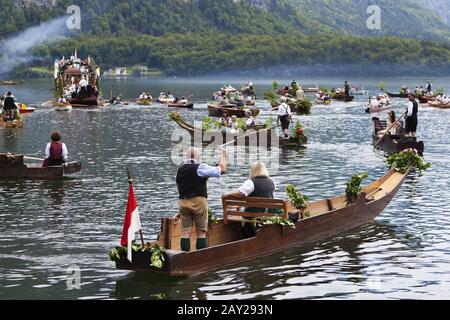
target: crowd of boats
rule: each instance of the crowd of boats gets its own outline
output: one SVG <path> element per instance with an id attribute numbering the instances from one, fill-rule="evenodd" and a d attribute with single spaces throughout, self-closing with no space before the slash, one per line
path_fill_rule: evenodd
<path id="1" fill-rule="evenodd" d="M 156 241 L 141 246 L 132 252 L 133 260 L 127 258 L 125 247 L 119 247 L 110 255 L 116 263 L 116 268 L 164 273 L 171 275 L 184 275 L 193 274 L 244 261 L 283 250 L 288 247 L 322 239 L 362 225 L 374 219 L 389 203 L 414 165 L 411 163 L 404 171 L 393 168 L 381 178 L 368 185 L 349 202 L 347 194 L 308 203 L 301 195 L 296 194 L 296 199 L 304 199 L 301 205 L 295 202 L 291 196 L 288 200 L 257 197 L 222 197 L 223 217 L 210 224 L 208 231 L 208 248 L 187 252 L 180 247 L 181 225 L 179 216 L 163 218 L 161 231 Z M 269 111 L 257 108 L 257 96 L 254 84 L 250 80 L 237 89 L 227 83 L 212 93 L 211 102 L 207 104 L 209 118 L 205 116 L 202 127 L 197 127 L 185 121 L 178 112 L 169 113 L 171 118 L 193 137 L 200 136 L 204 144 L 210 143 L 212 136 L 221 138 L 216 144 L 223 148 L 229 145 L 257 146 L 304 149 L 308 142 L 304 126 L 298 121 L 294 123 L 294 113 L 305 114 L 312 103 L 330 105 L 333 99 L 347 103 L 353 101 L 355 95 L 367 94 L 363 87 L 350 85 L 346 80 L 342 88 L 304 88 L 294 80 L 290 85 L 280 86 L 275 82 L 272 90 L 264 95 L 278 116 L 276 121 L 257 122 L 257 117 L 260 113 Z M 402 87 L 399 95 L 384 91 L 370 98 L 366 111 L 371 115 L 373 125 L 372 136 L 373 146 L 384 150 L 389 154 L 409 152 L 424 154 L 424 143 L 416 138 L 418 102 L 434 105 L 435 101 L 441 107 L 449 104 L 448 98 L 441 92 L 433 93 L 430 81 L 424 91 L 419 88 L 414 92 L 409 92 L 406 87 Z M 90 58 L 79 59 L 76 52 L 73 56 L 55 62 L 55 99 L 49 102 L 57 111 L 69 110 L 73 107 L 81 108 L 121 106 L 133 103 L 144 106 L 151 106 L 154 100 L 151 94 L 145 91 L 132 100 L 123 99 L 119 96 L 102 99 L 99 86 L 99 70 L 92 66 Z M 57 179 L 80 172 L 82 167 L 81 162 L 67 162 L 67 146 L 62 142 L 60 133 L 53 133 L 44 159 L 6 153 L 0 155 L 0 179 Z M 36 109 L 17 102 L 11 91 L 2 98 L 0 123 L 8 128 L 24 126 L 21 114 L 31 113 Z M 188 96 L 178 97 L 167 91 L 159 94 L 156 103 L 176 108 L 192 108 L 194 104 Z M 254 234 L 248 236 L 243 231 L 243 223 L 253 223 L 262 216 L 280 218 L 281 223 L 270 223 L 259 225 Z M 395 115 L 392 102 L 394 98 L 408 98 L 407 111 L 399 118 Z M 162 256 L 164 261 L 156 267 L 150 261 Z M 386 120 L 379 119 L 382 111 L 389 111 Z M 248 208 L 264 209 L 257 211 L 249 212 Z M 37 161 L 33 166 L 26 161 Z M 275 129 L 281 125 L 281 133 Z M 269 214 L 271 209 L 279 212 Z"/>

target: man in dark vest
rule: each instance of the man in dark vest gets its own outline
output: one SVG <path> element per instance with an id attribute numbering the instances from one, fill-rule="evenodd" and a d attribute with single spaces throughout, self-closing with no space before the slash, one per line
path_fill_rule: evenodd
<path id="1" fill-rule="evenodd" d="M 10 90 L 6 95 L 4 99 L 3 106 L 3 108 L 5 112 L 5 120 L 14 120 L 16 116 L 17 106 L 15 103 L 15 99 Z"/>
<path id="2" fill-rule="evenodd" d="M 207 180 L 211 177 L 219 178 L 221 175 L 226 173 L 227 165 L 227 154 L 225 149 L 221 150 L 221 158 L 218 166 L 210 166 L 199 162 L 200 155 L 198 149 L 192 147 L 187 150 L 186 159 L 177 172 L 176 180 L 179 193 L 179 204 L 182 227 L 181 234 L 181 240 L 180 244 L 183 251 L 190 252 L 190 239 L 193 225 L 195 224 L 197 234 L 196 249 L 199 250 L 207 247 L 206 233 L 208 230 L 208 215 L 207 192 Z"/>
<path id="3" fill-rule="evenodd" d="M 54 132 L 51 136 L 51 142 L 47 144 L 45 152 L 46 157 L 43 164 L 44 167 L 51 166 L 60 166 L 65 163 L 68 159 L 68 152 L 66 144 L 61 142 L 61 136 L 58 132 Z"/>
<path id="4" fill-rule="evenodd" d="M 427 82 L 426 91 L 427 93 L 431 93 L 432 91 L 432 86 L 431 81 L 429 81 Z"/>
<path id="5" fill-rule="evenodd" d="M 416 138 L 416 133 L 418 122 L 418 103 L 415 98 L 414 95 L 410 94 L 409 96 L 409 100 L 407 110 L 407 114 L 405 122 L 405 136 L 408 137 Z"/>
<path id="6" fill-rule="evenodd" d="M 349 97 L 350 95 L 350 86 L 348 82 L 349 81 L 345 81 L 344 90 L 346 97 Z"/>

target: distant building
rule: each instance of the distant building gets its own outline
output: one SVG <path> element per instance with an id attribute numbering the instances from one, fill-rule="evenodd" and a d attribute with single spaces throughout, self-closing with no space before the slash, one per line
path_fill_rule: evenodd
<path id="1" fill-rule="evenodd" d="M 114 67 L 116 68 L 111 68 L 105 71 L 103 75 L 106 76 L 113 76 L 111 77 L 118 76 L 127 76 L 129 75 L 127 67 Z"/>

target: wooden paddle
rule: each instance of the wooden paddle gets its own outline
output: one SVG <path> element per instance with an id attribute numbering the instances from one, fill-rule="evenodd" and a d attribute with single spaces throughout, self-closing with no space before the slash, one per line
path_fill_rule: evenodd
<path id="1" fill-rule="evenodd" d="M 399 123 L 400 120 L 407 115 L 407 110 L 403 115 L 398 118 L 390 127 L 386 129 L 385 133 L 383 135 L 377 142 L 374 146 L 374 150 L 378 145 L 381 141 L 382 141 L 385 136 L 389 131 L 392 128 L 398 123 Z"/>
<path id="2" fill-rule="evenodd" d="M 45 159 L 39 158 L 24 156 L 24 159 L 27 160 L 41 161 L 45 161 L 43 160 Z"/>

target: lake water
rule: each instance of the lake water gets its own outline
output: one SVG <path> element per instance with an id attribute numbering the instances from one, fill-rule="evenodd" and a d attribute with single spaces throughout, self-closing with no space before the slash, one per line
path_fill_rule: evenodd
<path id="1" fill-rule="evenodd" d="M 132 170 L 145 239 L 153 239 L 160 231 L 160 217 L 176 214 L 177 208 L 177 193 L 173 179 L 178 166 L 170 159 L 176 143 L 171 141 L 172 132 L 178 127 L 168 119 L 169 108 L 155 104 L 149 107 L 130 106 L 88 111 L 82 109 L 62 114 L 43 107 L 25 118 L 25 128 L 18 130 L 0 129 L 0 152 L 21 153 L 41 158 L 51 131 L 57 130 L 62 132 L 72 160 L 83 161 L 83 173 L 75 178 L 62 181 L 0 181 L 0 299 L 254 299 L 330 298 L 341 299 L 417 299 L 450 298 L 450 148 L 444 135 L 450 131 L 450 111 L 420 107 L 418 137 L 425 142 L 425 158 L 434 166 L 421 177 L 412 176 L 407 179 L 392 202 L 374 222 L 347 233 L 312 245 L 291 249 L 279 254 L 196 276 L 175 280 L 120 270 L 109 260 L 108 253 L 120 240 L 127 197 L 126 166 Z M 348 104 L 336 102 L 329 106 L 314 106 L 310 116 L 294 116 L 306 126 L 309 142 L 306 150 L 281 150 L 271 173 L 277 185 L 277 197 L 285 198 L 284 187 L 293 182 L 312 200 L 343 193 L 347 179 L 357 172 L 367 171 L 371 181 L 386 173 L 385 155 L 371 149 L 370 118 L 364 111 L 368 96 L 362 96 Z M 213 93 L 224 81 L 236 86 L 250 79 L 133 79 L 103 80 L 103 88 L 106 97 L 110 90 L 124 98 L 134 98 L 144 89 L 156 97 L 162 91 L 171 91 L 178 95 L 192 95 L 196 109 L 179 111 L 188 121 L 201 120 L 207 114 L 206 103 Z M 209 182 L 209 205 L 221 216 L 221 193 L 238 187 L 248 176 L 248 163 L 230 160 L 229 174 L 218 180 Z M 1 89 L 12 89 L 17 99 L 30 105 L 39 105 L 53 97 L 51 80 L 28 80 L 24 85 Z M 426 78 L 406 78 L 382 79 L 349 79 L 352 84 L 362 85 L 373 94 L 378 91 L 379 80 L 384 80 L 386 89 L 393 91 L 406 82 L 412 89 L 418 84 L 425 84 Z M 304 87 L 314 86 L 341 87 L 345 79 L 329 78 L 299 80 Z M 271 107 L 262 100 L 262 94 L 271 87 L 272 80 L 253 80 L 259 96 L 258 106 L 267 110 Z M 70 290 L 66 284 L 70 268 L 79 268 L 81 272 L 81 288 Z M 435 87 L 443 87 L 450 91 L 450 78 L 431 78 Z M 405 100 L 393 100 L 399 116 L 405 110 Z M 276 113 L 264 111 L 259 119 L 263 121 Z M 290 83 L 292 79 L 279 79 L 280 84 Z"/>

